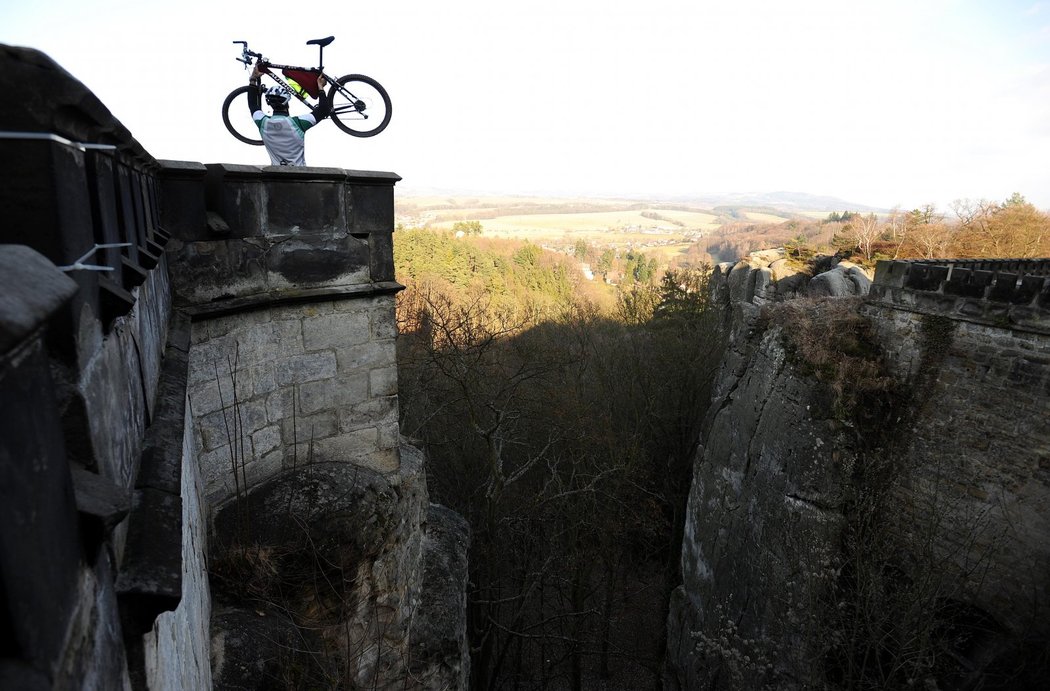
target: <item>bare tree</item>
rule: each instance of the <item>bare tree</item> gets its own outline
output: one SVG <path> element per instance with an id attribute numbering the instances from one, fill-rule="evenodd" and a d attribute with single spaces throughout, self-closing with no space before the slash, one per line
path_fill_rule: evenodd
<path id="1" fill-rule="evenodd" d="M 850 235 L 863 255 L 866 261 L 871 261 L 873 254 L 873 245 L 880 235 L 882 230 L 874 213 L 870 213 L 866 216 L 856 215 L 851 218 L 849 223 L 846 227 Z"/>

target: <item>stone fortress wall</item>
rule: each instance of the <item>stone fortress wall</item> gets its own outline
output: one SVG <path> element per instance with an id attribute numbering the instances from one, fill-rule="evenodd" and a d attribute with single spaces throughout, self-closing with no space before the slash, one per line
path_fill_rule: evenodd
<path id="1" fill-rule="evenodd" d="M 26 97 L 0 106 L 0 149 L 8 162 L 0 190 L 3 228 L 0 249 L 0 513 L 0 688 L 207 688 L 239 682 L 255 688 L 276 673 L 257 656 L 273 654 L 235 628 L 237 605 L 218 600 L 207 569 L 229 549 L 240 505 L 255 507 L 251 539 L 280 541 L 291 523 L 332 548 L 354 586 L 334 623 L 357 651 L 345 674 L 371 686 L 466 685 L 467 665 L 464 613 L 466 526 L 457 515 L 429 508 L 419 453 L 398 440 L 392 240 L 394 174 L 329 169 L 277 169 L 154 160 L 84 86 L 36 50 L 0 46 L 0 84 Z M 423 575 L 433 561 L 454 565 L 430 591 L 446 593 L 446 602 L 423 596 Z M 257 507 L 284 490 L 281 507 L 302 506 L 296 516 L 261 515 Z M 273 613 L 268 625 L 254 613 L 249 631 L 296 628 L 288 614 Z M 341 533 L 324 533 L 335 520 Z"/>

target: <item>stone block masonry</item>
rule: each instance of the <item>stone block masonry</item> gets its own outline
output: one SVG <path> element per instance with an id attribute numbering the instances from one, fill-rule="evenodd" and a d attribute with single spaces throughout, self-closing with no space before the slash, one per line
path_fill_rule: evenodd
<path id="1" fill-rule="evenodd" d="M 902 455 L 908 459 L 909 470 L 897 490 L 902 529 L 912 542 L 923 541 L 926 551 L 943 556 L 943 567 L 957 569 L 960 577 L 977 579 L 975 602 L 1010 630 L 1050 632 L 1042 605 L 1050 599 L 1050 340 L 1046 335 L 907 311 L 874 301 L 863 308 L 876 328 L 887 362 L 897 377 L 917 388 L 912 415 L 902 433 Z M 944 525 L 922 531 L 932 516 L 939 516 Z"/>
<path id="2" fill-rule="evenodd" d="M 393 333 L 394 301 L 386 296 L 316 302 L 301 306 L 283 306 L 214 318 L 196 323 L 189 365 L 189 399 L 195 422 L 194 435 L 201 460 L 209 504 L 219 505 L 241 491 L 249 489 L 282 470 L 317 462 L 348 461 L 385 473 L 398 470 L 396 357 Z M 240 470 L 236 479 L 232 473 L 235 466 Z"/>
<path id="3" fill-rule="evenodd" d="M 267 168 L 163 162 L 161 215 L 173 230 L 175 304 L 194 319 L 188 382 L 194 436 L 209 506 L 216 507 L 285 471 L 314 462 L 348 462 L 386 474 L 399 470 L 394 294 L 402 287 L 392 280 L 393 185 L 399 178 L 394 174 L 307 168 Z"/>

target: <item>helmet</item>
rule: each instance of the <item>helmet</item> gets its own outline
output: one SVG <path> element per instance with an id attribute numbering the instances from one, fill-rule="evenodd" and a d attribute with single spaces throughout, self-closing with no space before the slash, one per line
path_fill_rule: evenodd
<path id="1" fill-rule="evenodd" d="M 267 89 L 265 95 L 267 103 L 271 106 L 285 106 L 289 103 L 291 96 L 289 92 L 280 86 L 274 86 Z"/>

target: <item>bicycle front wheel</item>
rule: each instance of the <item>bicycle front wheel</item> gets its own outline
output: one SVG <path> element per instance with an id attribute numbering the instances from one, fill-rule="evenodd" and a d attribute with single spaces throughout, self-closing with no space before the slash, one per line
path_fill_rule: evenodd
<path id="1" fill-rule="evenodd" d="M 230 133 L 239 140 L 248 144 L 261 146 L 263 142 L 258 128 L 251 116 L 248 103 L 248 86 L 242 86 L 231 92 L 226 98 L 222 107 L 223 122 Z"/>
<path id="2" fill-rule="evenodd" d="M 330 92 L 333 108 L 331 118 L 337 127 L 350 135 L 358 137 L 371 137 L 383 131 L 389 123 L 391 116 L 391 101 L 385 89 L 375 80 L 364 75 L 353 74 L 340 77 L 333 85 Z"/>

